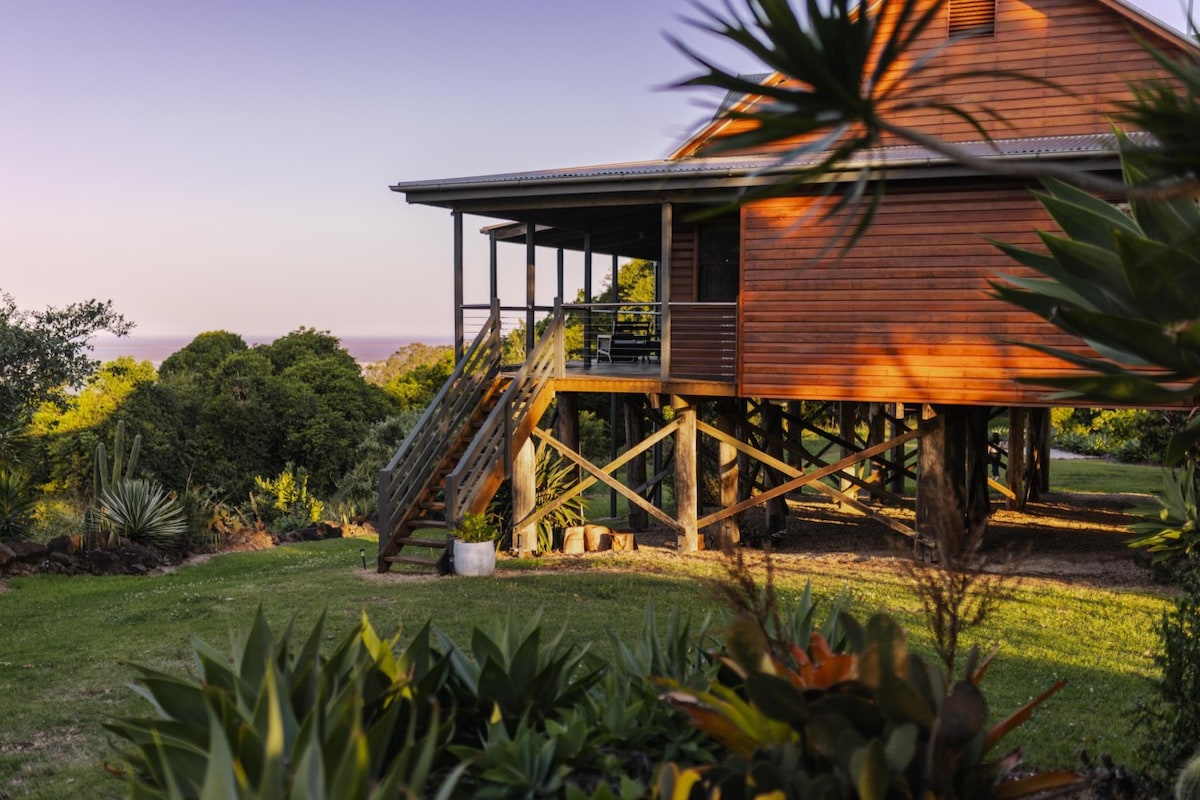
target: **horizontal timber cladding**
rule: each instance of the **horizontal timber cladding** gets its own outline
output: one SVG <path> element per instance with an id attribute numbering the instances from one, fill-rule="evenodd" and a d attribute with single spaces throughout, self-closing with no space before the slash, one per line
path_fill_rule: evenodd
<path id="1" fill-rule="evenodd" d="M 1136 37 L 1171 55 L 1179 48 L 1147 28 L 1136 28 L 1125 16 L 1095 0 L 996 0 L 995 35 L 968 37 L 950 43 L 946 20 L 935 21 L 914 44 L 913 59 L 898 62 L 880 85 L 893 93 L 893 102 L 907 105 L 882 114 L 889 122 L 958 142 L 980 140 L 980 133 L 966 121 L 937 107 L 940 102 L 957 105 L 972 113 L 996 138 L 1074 135 L 1110 132 L 1111 116 L 1119 102 L 1132 98 L 1129 81 L 1166 77 L 1164 71 L 1142 47 Z M 895 79 L 919 57 L 930 58 L 915 83 L 897 85 Z M 755 153 L 792 150 L 799 140 L 789 140 L 776 146 L 756 146 Z M 723 134 L 745 129 L 750 123 L 732 122 L 723 129 Z M 1000 73 L 1021 73 L 1046 83 L 1036 83 Z M 881 145 L 901 144 L 895 137 L 884 136 Z M 703 154 L 707 144 L 701 141 L 693 152 Z M 1003 123 L 991 118 L 988 109 L 1003 117 Z"/>
<path id="2" fill-rule="evenodd" d="M 1070 372 L 1069 364 L 1012 343 L 1018 341 L 1088 352 L 1081 344 L 1035 316 L 989 296 L 989 278 L 1030 274 L 987 241 L 992 238 L 1039 250 L 1036 229 L 1054 226 L 1037 201 L 1025 187 L 958 181 L 920 188 L 892 184 L 868 232 L 840 261 L 823 252 L 838 222 L 811 214 L 813 198 L 766 199 L 745 206 L 743 218 L 744 257 L 740 301 L 741 307 L 739 395 L 779 398 L 1011 405 L 1037 402 L 1046 392 L 1017 383 L 1016 377 Z"/>

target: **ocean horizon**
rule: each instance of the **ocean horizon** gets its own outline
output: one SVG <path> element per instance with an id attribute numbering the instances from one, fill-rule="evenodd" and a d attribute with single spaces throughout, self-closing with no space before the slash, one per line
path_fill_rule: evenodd
<path id="1" fill-rule="evenodd" d="M 131 334 L 123 338 L 109 335 L 97 336 L 92 339 L 92 356 L 102 362 L 107 362 L 123 356 L 130 356 L 139 361 L 151 361 L 156 368 L 169 356 L 189 344 L 196 337 L 187 335 L 161 336 Z M 385 360 L 396 351 L 406 345 L 419 342 L 432 345 L 446 345 L 454 343 L 450 336 L 348 336 L 339 338 L 342 347 L 350 353 L 359 364 L 370 364 Z M 280 336 L 242 336 L 248 345 L 269 344 Z"/>

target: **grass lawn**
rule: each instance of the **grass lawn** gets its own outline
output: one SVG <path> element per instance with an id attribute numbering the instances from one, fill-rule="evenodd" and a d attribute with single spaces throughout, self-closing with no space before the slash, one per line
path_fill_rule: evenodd
<path id="1" fill-rule="evenodd" d="M 1052 491 L 1153 494 L 1161 490 L 1164 470 L 1161 466 L 1126 464 L 1090 458 L 1086 459 L 1053 459 L 1050 468 L 1050 487 Z"/>
<path id="2" fill-rule="evenodd" d="M 262 552 L 225 554 L 158 577 L 41 577 L 14 579 L 0 594 L 0 797 L 120 797 L 124 785 L 105 775 L 100 765 L 110 755 L 100 724 L 106 717 L 149 713 L 148 706 L 124 686 L 132 674 L 123 662 L 129 660 L 176 672 L 188 668 L 189 640 L 194 636 L 224 649 L 230 630 L 248 625 L 259 603 L 275 626 L 294 616 L 306 627 L 326 608 L 330 645 L 366 610 L 380 631 L 402 623 L 411 631 L 430 618 L 461 642 L 474 621 L 514 608 L 543 610 L 550 625 L 566 625 L 571 636 L 603 656 L 609 651 L 608 633 L 633 637 L 640 629 L 646 605 L 652 602 L 661 616 L 675 605 L 699 616 L 718 607 L 697 582 L 721 574 L 716 554 L 684 559 L 607 554 L 567 562 L 576 568 L 562 571 L 563 557 L 502 561 L 499 579 L 381 579 L 363 571 L 358 549 L 374 553 L 375 541 L 350 539 L 288 546 Z M 1129 763 L 1134 743 L 1127 731 L 1127 712 L 1151 674 L 1152 626 L 1168 602 L 1154 592 L 1115 591 L 1027 580 L 977 639 L 1003 647 L 984 684 L 994 715 L 1006 714 L 1063 677 L 1069 683 L 1011 743 L 1022 745 L 1028 760 L 1042 766 L 1074 766 L 1081 745 Z M 928 649 L 916 601 L 901 577 L 871 565 L 832 566 L 817 573 L 781 559 L 777 582 L 786 597 L 798 595 L 809 576 L 818 595 L 830 599 L 848 585 L 860 615 L 887 607 L 907 626 L 917 649 Z"/>

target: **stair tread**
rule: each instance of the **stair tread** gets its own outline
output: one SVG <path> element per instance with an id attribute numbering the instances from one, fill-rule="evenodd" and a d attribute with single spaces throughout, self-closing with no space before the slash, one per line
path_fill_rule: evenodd
<path id="1" fill-rule="evenodd" d="M 403 537 L 393 540 L 398 544 L 409 546 L 425 547 L 441 549 L 446 547 L 446 541 L 441 539 L 429 539 L 413 537 Z"/>
<path id="2" fill-rule="evenodd" d="M 400 563 L 424 566 L 436 568 L 439 564 L 440 558 L 399 555 L 398 555 L 393 556 L 385 556 L 382 560 L 391 563 Z"/>

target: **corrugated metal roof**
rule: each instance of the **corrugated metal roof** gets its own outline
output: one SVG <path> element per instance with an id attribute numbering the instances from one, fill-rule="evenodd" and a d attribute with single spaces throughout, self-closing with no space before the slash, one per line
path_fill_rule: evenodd
<path id="1" fill-rule="evenodd" d="M 473 186 L 523 186 L 607 180 L 669 179 L 673 177 L 720 176 L 738 177 L 763 172 L 800 170 L 820 162 L 824 153 L 811 153 L 791 159 L 778 156 L 753 156 L 703 157 L 635 162 L 405 182 L 394 185 L 393 190 L 401 192 L 415 192 Z M 1116 136 L 1110 133 L 1067 136 L 1032 137 L 960 143 L 953 146 L 972 157 L 1005 160 L 1111 155 L 1117 152 Z M 840 169 L 855 170 L 865 167 L 892 167 L 943 165 L 953 163 L 952 159 L 929 148 L 915 145 L 873 148 L 842 164 Z"/>

